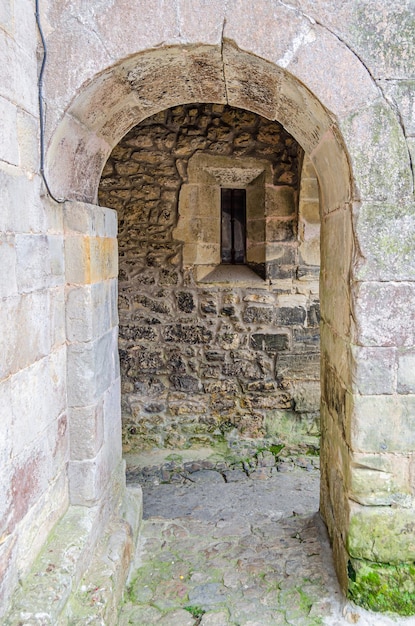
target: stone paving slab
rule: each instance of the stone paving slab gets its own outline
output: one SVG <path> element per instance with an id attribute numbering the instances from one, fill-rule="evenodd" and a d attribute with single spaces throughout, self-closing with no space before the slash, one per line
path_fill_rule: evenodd
<path id="1" fill-rule="evenodd" d="M 154 624 L 172 626 L 341 626 L 354 623 L 363 626 L 415 625 L 415 618 L 403 618 L 373 614 L 357 607 L 343 598 L 335 577 L 327 535 L 318 512 L 319 472 L 314 466 L 311 470 L 297 465 L 286 472 L 271 471 L 254 481 L 252 472 L 240 473 L 237 480 L 232 480 L 227 469 L 201 468 L 196 462 L 193 472 L 169 483 L 158 484 L 149 471 L 144 486 L 144 520 L 134 568 L 119 619 L 119 626 L 150 626 Z"/>

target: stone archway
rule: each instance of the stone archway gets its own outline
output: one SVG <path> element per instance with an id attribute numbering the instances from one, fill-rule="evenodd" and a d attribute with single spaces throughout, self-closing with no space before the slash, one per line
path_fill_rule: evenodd
<path id="1" fill-rule="evenodd" d="M 344 590 L 349 588 L 348 568 L 358 575 L 360 564 L 414 561 L 414 548 L 403 531 L 413 520 L 415 511 L 400 498 L 410 492 L 410 455 L 413 449 L 411 396 L 396 396 L 392 372 L 396 358 L 396 349 L 411 344 L 412 319 L 404 306 L 405 299 L 415 300 L 412 286 L 390 284 L 392 267 L 402 281 L 409 280 L 399 256 L 384 246 L 379 208 L 388 205 L 386 219 L 391 222 L 405 214 L 405 207 L 396 211 L 392 206 L 412 194 L 409 160 L 399 124 L 381 97 L 365 69 L 348 49 L 324 31 L 315 29 L 316 42 L 340 55 L 336 70 L 328 73 L 316 62 L 310 67 L 307 55 L 290 57 L 290 73 L 274 59 L 264 60 L 269 54 L 258 42 L 251 46 L 253 55 L 224 40 L 221 46 L 173 46 L 136 54 L 120 61 L 91 81 L 71 104 L 51 140 L 48 156 L 49 179 L 56 192 L 76 201 L 95 203 L 101 170 L 113 145 L 134 125 L 151 114 L 175 104 L 205 101 L 230 104 L 279 121 L 298 141 L 312 160 L 320 185 L 322 266 L 321 275 L 322 331 L 322 472 L 321 509 L 331 537 L 338 576 Z M 384 384 L 376 388 L 373 372 L 380 357 L 385 364 Z M 388 474 L 388 489 L 379 483 L 379 472 Z M 375 540 L 368 545 L 367 533 L 375 527 Z M 390 319 L 388 307 L 395 307 L 397 319 Z M 352 79 L 359 88 L 348 89 Z"/>

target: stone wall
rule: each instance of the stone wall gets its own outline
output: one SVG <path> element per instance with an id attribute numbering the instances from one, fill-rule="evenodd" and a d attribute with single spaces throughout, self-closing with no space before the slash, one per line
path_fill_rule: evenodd
<path id="1" fill-rule="evenodd" d="M 2 59 L 0 74 L 0 246 L 1 263 L 0 284 L 0 504 L 0 621 L 13 589 L 28 570 L 49 532 L 69 503 L 66 470 L 69 448 L 68 425 L 66 409 L 66 360 L 64 298 L 63 230 L 59 207 L 41 198 L 41 183 L 38 171 L 38 137 L 36 25 L 32 3 L 22 0 L 3 0 L 0 5 L 0 55 Z"/>
<path id="2" fill-rule="evenodd" d="M 242 11 L 240 0 L 201 2 L 177 1 L 154 3 L 92 0 L 84 6 L 62 0 L 41 0 L 40 10 L 49 53 L 44 76 L 46 167 L 50 186 L 57 197 L 95 203 L 102 166 L 121 137 L 142 119 L 181 103 L 214 101 L 234 105 L 282 122 L 309 155 L 319 176 L 322 223 L 322 257 L 326 260 L 321 271 L 323 400 L 321 508 L 333 542 L 336 567 L 343 589 L 353 588 L 349 558 L 359 579 L 359 567 L 375 563 L 376 574 L 392 571 L 387 564 L 396 563 L 398 590 L 402 587 L 402 560 L 413 578 L 414 547 L 409 530 L 414 524 L 414 327 L 415 295 L 413 162 L 415 155 L 413 1 L 371 3 L 298 0 L 291 6 L 271 0 L 260 0 L 251 12 Z M 38 169 L 37 62 L 42 55 L 31 0 L 3 0 L 0 4 L 0 46 L 3 61 L 0 73 L 0 216 L 2 272 L 0 282 L 2 326 L 0 380 L 1 409 L 0 470 L 2 501 L 0 505 L 0 613 L 4 611 L 13 587 L 30 566 L 51 527 L 68 504 L 67 473 L 69 449 L 67 410 L 62 206 L 44 200 Z M 78 420 L 79 436 L 83 427 L 92 441 L 94 422 Z M 79 360 L 79 371 L 86 371 L 87 349 Z M 302 244 L 300 215 L 299 254 L 309 253 Z M 183 282 L 176 290 L 194 289 L 192 284 Z M 271 285 L 264 295 L 280 296 Z M 92 324 L 94 303 L 87 304 Z M 115 430 L 105 432 L 105 437 L 118 437 Z"/>
<path id="3" fill-rule="evenodd" d="M 100 203 L 118 210 L 120 265 L 119 294 L 121 367 L 123 383 L 123 430 L 125 451 L 150 446 L 181 446 L 206 443 L 230 433 L 248 437 L 273 436 L 295 444 L 307 435 L 318 435 L 319 385 L 319 341 L 318 254 L 299 253 L 298 222 L 299 186 L 303 152 L 295 140 L 280 125 L 249 112 L 221 105 L 187 105 L 163 111 L 138 125 L 116 146 L 104 170 L 99 191 Z M 244 267 L 234 267 L 230 276 L 206 274 L 198 281 L 198 263 L 183 259 L 185 223 L 194 229 L 188 245 L 196 248 L 195 258 L 217 236 L 213 232 L 214 188 L 192 182 L 191 165 L 196 156 L 204 155 L 197 167 L 203 178 L 206 157 L 212 165 L 226 163 L 241 167 L 257 163 L 269 168 L 265 184 L 267 194 L 261 211 L 267 227 L 266 281 Z M 305 187 L 301 204 L 301 242 L 311 239 L 304 227 L 311 214 Z M 202 216 L 202 188 L 211 192 Z M 315 173 L 308 189 L 316 189 Z"/>

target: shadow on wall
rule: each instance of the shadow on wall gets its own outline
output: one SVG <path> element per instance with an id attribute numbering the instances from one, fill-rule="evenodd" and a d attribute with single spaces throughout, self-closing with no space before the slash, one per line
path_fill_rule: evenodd
<path id="1" fill-rule="evenodd" d="M 297 142 L 281 125 L 244 110 L 216 104 L 192 104 L 172 108 L 150 117 L 131 130 L 115 147 L 103 171 L 99 192 L 99 204 L 118 209 L 120 270 L 119 282 L 120 350 L 122 376 L 123 444 L 126 452 L 152 447 L 187 447 L 238 438 L 265 438 L 291 446 L 318 446 L 320 389 L 319 320 L 318 280 L 319 276 L 319 209 L 317 179 L 313 168 Z M 221 189 L 224 185 L 247 189 L 247 255 L 251 255 L 244 264 L 221 272 Z M 264 271 L 253 272 L 260 264 Z"/>

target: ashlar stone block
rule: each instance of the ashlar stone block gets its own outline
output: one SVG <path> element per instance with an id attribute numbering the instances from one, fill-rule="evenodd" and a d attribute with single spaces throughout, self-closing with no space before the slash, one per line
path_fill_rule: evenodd
<path id="1" fill-rule="evenodd" d="M 38 141 L 38 127 L 37 110 L 35 109 L 35 113 L 32 115 L 27 113 L 26 110 L 19 109 L 17 115 L 17 135 L 19 147 L 19 163 L 22 170 L 28 172 L 36 172 L 38 165 Z M 35 72 L 36 66 L 30 69 Z M 30 81 L 27 82 L 30 86 Z"/>
<path id="2" fill-rule="evenodd" d="M 0 219 L 0 230 L 18 233 L 45 233 L 49 226 L 47 216 L 41 196 L 41 190 L 40 177 L 29 174 L 23 173 L 18 169 L 9 165 L 0 163 L 0 200 L 2 208 Z M 55 232 L 61 230 L 57 220 L 54 228 Z"/>
<path id="3" fill-rule="evenodd" d="M 12 8 L 12 0 L 6 0 L 1 4 L 0 11 L 0 23 L 2 27 L 6 30 L 11 31 L 12 27 L 12 19 L 13 15 Z"/>
<path id="4" fill-rule="evenodd" d="M 117 212 L 112 209 L 82 202 L 73 201 L 64 204 L 63 215 L 64 213 L 64 224 L 65 234 L 78 234 L 84 236 L 103 238 L 115 238 L 117 235 Z"/>
<path id="5" fill-rule="evenodd" d="M 388 563 L 406 563 L 415 561 L 415 545 L 413 531 L 415 516 L 413 510 L 388 507 L 363 506 L 351 502 L 350 523 L 347 542 L 349 554 L 354 558 L 365 559 L 373 562 Z"/>
<path id="6" fill-rule="evenodd" d="M 396 352 L 395 348 L 366 348 L 351 345 L 352 364 L 352 379 L 357 391 L 363 395 L 382 395 L 393 394 L 395 387 L 395 374 Z"/>
<path id="7" fill-rule="evenodd" d="M 102 40 L 107 42 L 109 52 L 113 58 L 120 58 L 129 56 L 137 52 L 139 42 L 139 49 L 157 48 L 161 42 L 175 43 L 182 35 L 178 21 L 178 15 L 175 1 L 166 4 L 163 0 L 157 0 L 151 3 L 132 3 L 127 0 L 116 0 L 112 5 L 98 8 L 95 12 L 95 23 Z M 201 26 L 205 19 L 197 21 Z M 198 41 L 205 40 L 199 38 Z"/>
<path id="8" fill-rule="evenodd" d="M 296 50 L 309 36 L 312 26 L 310 22 L 298 11 L 294 11 L 285 5 L 277 4 L 269 0 L 258 0 L 255 7 L 255 11 L 247 11 L 244 0 L 232 0 L 227 3 L 226 19 L 224 31 L 225 38 L 235 41 L 240 47 L 281 67 L 287 67 Z M 278 28 L 270 28 L 270 24 L 278 24 Z"/>
<path id="9" fill-rule="evenodd" d="M 95 458 L 79 461 L 75 460 L 69 462 L 68 466 L 69 488 L 70 500 L 71 504 L 86 506 L 93 506 L 98 503 L 103 496 L 105 492 L 111 484 L 111 478 L 115 477 L 118 468 L 122 465 L 121 458 L 121 450 L 119 446 L 103 445 Z M 119 432 L 119 440 L 121 440 Z"/>
<path id="10" fill-rule="evenodd" d="M 296 205 L 295 192 L 292 187 L 284 186 L 278 186 L 266 185 L 265 190 L 265 213 L 267 217 L 283 217 L 295 215 Z"/>
<path id="11" fill-rule="evenodd" d="M 119 366 L 116 328 L 108 332 L 96 340 L 84 343 L 74 343 L 68 346 L 68 401 L 70 407 L 80 407 L 92 405 L 96 402 L 119 374 Z"/>
<path id="12" fill-rule="evenodd" d="M 10 296 L 17 295 L 16 260 L 15 238 L 14 235 L 4 233 L 0 233 L 0 252 L 2 263 L 2 271 L 0 274 L 0 298 L 4 298 Z"/>
<path id="13" fill-rule="evenodd" d="M 55 103 L 50 108 L 48 119 L 48 131 L 55 126 L 56 121 L 60 116 L 60 112 L 64 111 L 81 85 L 110 65 L 112 60 L 107 48 L 103 46 L 97 32 L 93 30 L 93 26 L 85 21 L 80 21 L 74 16 L 69 15 L 65 22 L 64 37 L 61 28 L 56 28 L 47 34 L 48 66 L 44 81 L 44 90 L 49 102 Z M 82 42 L 88 41 L 88 55 L 85 54 L 85 49 Z M 65 70 L 62 66 L 62 58 L 68 64 Z M 79 67 L 77 72 L 70 71 L 69 67 Z"/>
<path id="14" fill-rule="evenodd" d="M 353 296 L 354 303 L 355 337 L 354 343 L 366 346 L 402 347 L 414 345 L 415 315 L 415 287 L 413 283 L 362 282 L 355 285 Z"/>
<path id="15" fill-rule="evenodd" d="M 226 5 L 220 0 L 212 0 L 208 3 L 197 5 L 191 0 L 178 0 L 177 4 L 178 26 L 181 38 L 186 41 L 190 42 L 195 41 L 202 41 L 207 44 L 213 44 L 220 45 L 223 27 L 223 21 L 226 14 Z"/>
<path id="16" fill-rule="evenodd" d="M 0 360 L 0 379 L 28 366 L 49 353 L 51 346 L 51 330 L 49 321 L 50 305 L 49 291 L 43 290 L 20 296 L 5 298 L 0 309 L 0 320 L 3 328 L 8 328 L 8 333 L 0 333 L 0 352 L 3 356 Z M 21 329 L 25 329 L 24 334 Z"/>
<path id="17" fill-rule="evenodd" d="M 66 405 L 66 350 L 64 345 L 58 350 L 17 373 L 11 379 L 11 404 L 13 416 L 13 426 L 12 431 L 13 451 L 14 457 L 20 454 L 26 449 L 30 449 L 32 442 L 40 437 L 52 423 L 56 421 L 64 412 Z"/>
<path id="18" fill-rule="evenodd" d="M 110 281 L 103 281 L 80 287 L 68 287 L 66 295 L 66 319 L 67 337 L 70 342 L 82 342 L 94 340 L 102 335 L 110 329 L 112 325 L 111 312 L 112 301 L 111 294 L 111 285 Z"/>
<path id="19" fill-rule="evenodd" d="M 415 446 L 415 395 L 387 396 L 365 396 L 353 395 L 351 402 L 351 448 L 357 452 L 411 452 Z"/>
<path id="20" fill-rule="evenodd" d="M 181 46 L 155 50 L 133 57 L 123 64 L 123 71 L 132 89 L 137 95 L 139 105 L 144 113 L 151 115 L 161 110 L 187 102 L 207 102 L 226 103 L 225 87 L 223 79 L 223 68 L 220 47 L 203 45 L 194 45 L 189 47 Z M 184 83 L 183 76 L 188 77 Z"/>
<path id="21" fill-rule="evenodd" d="M 131 110 L 131 115 L 135 114 L 136 123 L 140 122 L 140 118 L 144 117 L 143 113 L 139 114 L 137 110 L 138 106 L 138 101 L 131 92 L 131 88 L 127 81 L 117 72 L 111 69 L 96 78 L 93 83 L 86 88 L 69 108 L 69 113 L 85 126 L 98 134 L 103 135 L 103 128 L 114 115 L 120 115 L 120 110 L 124 104 L 128 104 Z M 131 122 L 132 124 L 134 119 L 132 116 Z"/>
<path id="22" fill-rule="evenodd" d="M 0 161 L 4 161 L 7 163 L 17 166 L 19 165 L 19 149 L 17 139 L 17 107 L 8 100 L 0 96 L 0 133 L 2 140 L 0 147 Z"/>
<path id="23" fill-rule="evenodd" d="M 378 91 L 368 71 L 349 47 L 325 28 L 315 23 L 312 28 L 302 40 L 300 39 L 297 49 L 292 52 L 289 62 L 286 66 L 288 70 L 307 86 L 319 99 L 326 108 L 338 115 L 361 108 L 378 97 Z"/>
<path id="24" fill-rule="evenodd" d="M 47 174 L 49 186 L 57 199 L 82 201 L 96 203 L 98 185 L 103 166 L 111 150 L 110 146 L 103 138 L 92 132 L 77 120 L 66 114 L 54 135 L 48 148 Z"/>
<path id="25" fill-rule="evenodd" d="M 407 78 L 409 79 L 391 80 L 380 80 L 379 83 L 381 85 L 382 91 L 388 95 L 397 104 L 403 124 L 406 137 L 415 136 L 415 78 Z"/>
<path id="26" fill-rule="evenodd" d="M 38 554 L 49 533 L 57 521 L 64 513 L 68 505 L 67 480 L 63 471 L 50 485 L 49 489 L 39 496 L 36 501 L 19 524 L 17 531 L 10 535 L 0 548 L 0 560 L 2 564 L 4 573 L 0 585 L 0 596 L 4 596 L 15 590 L 18 580 L 13 580 L 13 576 L 24 576 L 29 570 L 32 564 L 34 556 Z M 7 606 L 6 602 L 2 608 Z"/>
<path id="27" fill-rule="evenodd" d="M 356 277 L 362 280 L 375 280 L 390 281 L 411 280 L 415 279 L 415 258 L 413 252 L 415 245 L 415 204 L 409 201 L 402 203 L 391 204 L 383 203 L 364 203 L 355 207 L 354 212 L 354 227 L 362 258 L 357 260 Z"/>
<path id="28" fill-rule="evenodd" d="M 402 129 L 392 110 L 383 101 L 378 100 L 369 107 L 341 119 L 339 124 L 349 151 L 353 173 L 361 200 L 392 201 L 401 198 L 410 197 L 413 182 L 409 159 L 408 151 Z"/>
<path id="29" fill-rule="evenodd" d="M 410 456 L 393 454 L 369 454 L 355 453 L 352 457 L 352 461 L 350 469 L 350 491 L 353 500 L 363 505 L 374 506 L 402 506 L 406 508 L 411 508 L 413 498 L 410 480 Z"/>
<path id="30" fill-rule="evenodd" d="M 393 3 L 382 6 L 383 20 L 378 20 L 378 10 L 374 14 L 372 5 L 363 4 L 358 6 L 358 10 L 353 13 L 350 26 L 348 30 L 359 56 L 367 59 L 367 63 L 372 69 L 372 75 L 381 78 L 403 78 L 407 76 L 414 76 L 415 70 L 415 61 L 411 52 L 413 44 L 414 20 L 413 7 L 410 1 L 397 4 Z"/>
<path id="31" fill-rule="evenodd" d="M 66 236 L 65 241 L 66 280 L 70 283 L 92 283 L 117 277 L 118 273 L 118 252 L 116 239 L 109 237 Z"/>
<path id="32" fill-rule="evenodd" d="M 20 294 L 21 293 L 32 291 L 46 287 L 54 287 L 63 283 L 64 275 L 64 266 L 63 241 L 62 236 L 56 235 L 41 235 L 17 234 L 15 239 L 16 245 L 16 258 L 17 262 L 16 271 L 17 281 Z"/>
<path id="33" fill-rule="evenodd" d="M 415 351 L 413 350 L 399 351 L 398 356 L 397 387 L 398 393 L 405 394 L 411 394 L 415 393 Z"/>
<path id="34" fill-rule="evenodd" d="M 318 100 L 305 86 L 290 75 L 285 75 L 279 87 L 278 100 L 275 117 L 293 136 L 300 144 L 307 154 L 311 154 L 331 125 L 331 120 L 326 111 Z"/>
<path id="35" fill-rule="evenodd" d="M 103 443 L 103 434 L 104 430 L 103 419 L 103 405 L 102 401 L 91 406 L 81 407 L 76 407 L 69 409 L 68 414 L 70 442 L 70 459 L 81 461 L 85 459 L 95 458 Z"/>

